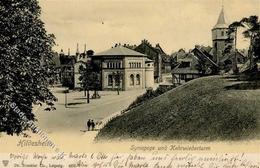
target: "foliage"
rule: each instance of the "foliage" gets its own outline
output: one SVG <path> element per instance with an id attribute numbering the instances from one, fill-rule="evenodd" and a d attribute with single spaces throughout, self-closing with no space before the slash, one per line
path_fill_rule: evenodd
<path id="1" fill-rule="evenodd" d="M 135 101 L 130 104 L 127 109 L 126 108 L 123 112 L 127 111 L 142 104 L 147 101 L 159 96 L 168 91 L 172 89 L 173 89 L 174 86 L 160 86 L 155 90 L 151 89 L 153 88 L 148 88 L 144 94 L 140 96 L 137 97 Z"/>
<path id="2" fill-rule="evenodd" d="M 86 62 L 85 66 L 81 66 L 79 67 L 79 71 L 81 75 L 79 79 L 82 83 L 82 87 L 86 90 L 97 90 L 100 86 L 100 78 L 99 67 L 91 61 L 87 63 Z"/>
<path id="3" fill-rule="evenodd" d="M 258 60 L 260 59 L 260 23 L 258 19 L 258 16 L 249 16 L 249 17 L 241 19 L 240 21 L 236 21 L 229 25 L 229 33 L 227 34 L 231 35 L 235 32 L 236 32 L 239 27 L 245 28 L 246 29 L 243 33 L 244 37 L 250 39 L 249 56 L 253 63 L 251 64 L 253 64 Z M 233 41 L 235 37 L 233 38 L 229 38 L 229 40 Z M 251 69 L 253 66 L 255 65 L 251 65 Z"/>
<path id="4" fill-rule="evenodd" d="M 94 51 L 92 50 L 88 50 L 86 54 L 88 54 L 86 55 L 90 57 L 94 55 Z"/>
<path id="5" fill-rule="evenodd" d="M 8 134 L 19 134 L 24 131 L 29 129 L 29 126 L 23 121 L 36 121 L 34 114 L 32 112 L 32 104 L 38 104 L 45 103 L 49 106 L 45 109 L 53 109 L 53 102 L 55 98 L 52 93 L 48 90 L 47 85 L 48 78 L 52 77 L 53 71 L 51 67 L 51 59 L 54 54 L 52 50 L 54 44 L 54 35 L 47 34 L 47 33 L 44 27 L 44 23 L 40 20 L 40 15 L 41 11 L 38 2 L 35 0 L 28 0 L 24 1 L 18 0 L 2 0 L 0 3 L 0 28 L 1 26 L 0 35 L 0 73 L 0 132 L 5 132 Z M 15 103 L 18 109 L 26 116 L 26 120 L 20 117 L 18 113 L 13 110 L 9 105 Z"/>
<path id="6" fill-rule="evenodd" d="M 70 89 L 73 89 L 74 87 L 74 82 L 73 78 L 69 77 L 65 78 L 64 78 L 62 82 L 62 86 L 67 87 Z"/>

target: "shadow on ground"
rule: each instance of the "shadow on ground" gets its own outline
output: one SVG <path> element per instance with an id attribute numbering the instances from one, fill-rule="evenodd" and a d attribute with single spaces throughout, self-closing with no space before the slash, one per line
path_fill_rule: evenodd
<path id="1" fill-rule="evenodd" d="M 226 86 L 225 89 L 230 90 L 253 90 L 260 89 L 260 81 L 249 81 L 251 82 L 246 82 L 234 84 L 230 86 Z"/>

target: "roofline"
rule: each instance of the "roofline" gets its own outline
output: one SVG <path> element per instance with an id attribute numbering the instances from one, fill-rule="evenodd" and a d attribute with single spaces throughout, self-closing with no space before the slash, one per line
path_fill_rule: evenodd
<path id="1" fill-rule="evenodd" d="M 199 48 L 195 47 L 192 51 L 193 52 L 195 50 L 199 51 L 202 55 L 204 55 L 205 58 L 209 61 L 215 66 L 218 67 L 218 65 L 212 60 L 205 55 Z"/>
<path id="2" fill-rule="evenodd" d="M 132 56 L 137 57 L 146 57 L 148 56 L 144 54 L 142 55 L 94 55 L 91 57 L 110 57 L 114 56 L 119 57 L 117 56 L 124 57 L 134 57 Z"/>
<path id="3" fill-rule="evenodd" d="M 229 29 L 229 26 L 225 27 L 221 27 L 223 28 L 217 27 L 213 27 L 211 30 L 211 31 L 219 29 Z"/>
<path id="4" fill-rule="evenodd" d="M 97 56 L 95 57 L 100 56 L 122 56 L 126 57 L 135 56 L 135 57 L 139 56 L 141 57 L 148 56 L 144 54 L 129 48 L 122 46 L 116 46 L 118 47 L 113 47 L 104 51 L 98 53 L 93 55 L 94 57 Z M 110 51 L 114 49 L 118 49 L 120 51 L 116 52 L 112 52 Z M 129 49 L 129 53 L 128 51 Z"/>
<path id="5" fill-rule="evenodd" d="M 203 74 L 200 72 L 172 72 L 172 74 Z"/>
<path id="6" fill-rule="evenodd" d="M 135 48 L 137 48 L 143 44 L 147 45 L 148 47 L 158 54 L 158 51 L 152 46 L 146 43 L 142 43 L 140 44 Z M 138 51 L 137 50 L 137 52 L 138 52 Z"/>

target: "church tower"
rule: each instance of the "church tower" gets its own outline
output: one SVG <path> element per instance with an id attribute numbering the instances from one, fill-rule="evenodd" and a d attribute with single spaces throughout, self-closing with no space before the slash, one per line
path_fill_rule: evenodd
<path id="1" fill-rule="evenodd" d="M 228 29 L 228 25 L 229 26 L 225 17 L 224 11 L 224 7 L 222 7 L 222 9 L 219 15 L 216 25 L 213 27 L 212 32 L 213 50 L 213 61 L 217 63 L 223 58 L 224 54 L 224 52 L 226 44 L 226 40 L 228 37 L 227 33 Z"/>

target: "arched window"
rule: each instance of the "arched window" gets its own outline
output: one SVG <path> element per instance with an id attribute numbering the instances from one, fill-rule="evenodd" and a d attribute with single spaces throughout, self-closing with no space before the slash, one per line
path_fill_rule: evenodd
<path id="1" fill-rule="evenodd" d="M 108 86 L 112 86 L 113 84 L 113 76 L 112 75 L 108 75 Z"/>
<path id="2" fill-rule="evenodd" d="M 133 86 L 134 84 L 134 75 L 132 73 L 130 76 L 130 86 Z"/>
<path id="3" fill-rule="evenodd" d="M 138 73 L 136 76 L 136 85 L 140 85 L 140 75 Z"/>
<path id="4" fill-rule="evenodd" d="M 224 36 L 224 31 L 221 31 L 221 36 Z"/>

